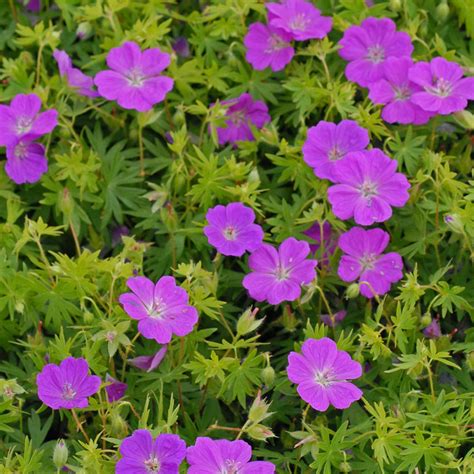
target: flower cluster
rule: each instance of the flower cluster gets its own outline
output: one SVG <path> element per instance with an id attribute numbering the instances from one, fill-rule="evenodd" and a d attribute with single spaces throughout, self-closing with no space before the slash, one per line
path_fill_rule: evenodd
<path id="1" fill-rule="evenodd" d="M 396 24 L 388 18 L 379 19 L 371 17 L 364 20 L 360 26 L 352 26 L 347 29 L 339 43 L 341 47 L 339 53 L 342 58 L 348 61 L 345 72 L 347 79 L 369 89 L 369 98 L 376 104 L 383 104 L 382 118 L 389 123 L 413 124 L 418 125 L 427 123 L 431 117 L 437 114 L 445 115 L 465 109 L 469 100 L 474 100 L 474 78 L 463 78 L 463 71 L 460 66 L 441 57 L 434 58 L 429 62 L 415 63 L 411 57 L 413 46 L 408 33 L 396 31 Z"/>
<path id="2" fill-rule="evenodd" d="M 312 39 L 322 39 L 328 34 L 332 27 L 332 18 L 322 16 L 320 10 L 306 0 L 284 0 L 280 3 L 265 3 L 268 14 L 268 25 L 259 22 L 251 24 L 248 32 L 244 39 L 244 44 L 246 48 L 246 60 L 257 70 L 262 70 L 269 67 L 275 72 L 284 69 L 296 53 L 290 41 L 304 41 Z"/>

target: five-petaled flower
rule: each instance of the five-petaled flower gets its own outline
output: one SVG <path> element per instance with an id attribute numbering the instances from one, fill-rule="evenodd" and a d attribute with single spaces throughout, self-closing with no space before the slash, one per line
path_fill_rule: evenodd
<path id="1" fill-rule="evenodd" d="M 89 367 L 87 361 L 81 358 L 68 357 L 61 362 L 59 366 L 55 364 L 47 364 L 37 376 L 36 381 L 38 388 L 38 397 L 44 404 L 54 409 L 61 409 L 84 408 L 88 406 L 88 397 L 93 395 L 98 392 L 101 384 L 100 377 L 93 375 L 89 375 Z"/>
<path id="2" fill-rule="evenodd" d="M 170 55 L 157 48 L 152 48 L 141 51 L 139 46 L 133 42 L 125 42 L 122 46 L 111 49 L 107 56 L 106 61 L 110 70 L 101 71 L 96 75 L 94 80 L 100 95 L 109 100 L 115 100 L 122 107 L 126 109 L 132 109 L 142 112 L 150 110 L 154 104 L 163 101 L 168 92 L 172 91 L 174 80 L 160 74 L 170 63 Z"/>
<path id="3" fill-rule="evenodd" d="M 289 380 L 298 385 L 297 390 L 301 398 L 317 411 L 326 411 L 330 404 L 339 409 L 346 409 L 355 401 L 359 400 L 363 393 L 358 387 L 347 381 L 361 377 L 362 373 L 362 366 L 357 362 L 351 359 L 350 355 L 346 352 L 338 350 L 335 341 L 325 337 L 319 340 L 309 339 L 304 342 L 301 348 L 301 353 L 293 352 L 289 353 L 287 371 Z"/>
<path id="4" fill-rule="evenodd" d="M 358 227 L 354 227 L 340 236 L 338 245 L 344 253 L 339 263 L 338 274 L 343 281 L 350 282 L 359 280 L 361 294 L 367 298 L 371 298 L 376 295 L 383 295 L 389 291 L 392 283 L 399 281 L 403 275 L 402 271 L 403 265 L 401 256 L 397 252 L 383 253 L 389 242 L 390 238 L 388 233 L 380 229 L 372 229 L 368 230 Z"/>
<path id="5" fill-rule="evenodd" d="M 337 184 L 331 186 L 328 190 L 328 199 L 332 206 L 333 213 L 340 219 L 345 220 L 353 217 L 356 223 L 362 225 L 370 225 L 376 222 L 382 222 L 388 220 L 392 215 L 392 207 L 403 207 L 409 199 L 408 189 L 410 185 L 404 174 L 396 172 L 398 162 L 391 159 L 378 149 L 367 150 L 367 151 L 351 153 L 338 163 L 335 170 Z"/>
<path id="6" fill-rule="evenodd" d="M 173 334 L 181 337 L 191 333 L 198 320 L 198 313 L 195 307 L 188 304 L 188 294 L 184 289 L 176 285 L 175 279 L 170 276 L 162 276 L 155 285 L 149 278 L 139 276 L 128 279 L 127 284 L 132 293 L 121 294 L 119 300 L 127 314 L 134 319 L 138 320 L 138 330 L 146 339 L 153 339 L 162 345 L 170 342 Z"/>
<path id="7" fill-rule="evenodd" d="M 154 440 L 152 435 L 148 430 L 142 429 L 138 429 L 130 436 L 123 440 L 120 446 L 120 453 L 122 457 L 117 463 L 115 473 L 120 474 L 178 474 L 179 468 L 186 454 L 186 444 L 178 435 L 172 434 L 161 434 Z"/>
<path id="8" fill-rule="evenodd" d="M 281 244 L 278 250 L 268 244 L 263 244 L 250 255 L 248 264 L 252 272 L 246 275 L 243 280 L 243 285 L 248 291 L 251 297 L 260 302 L 265 300 L 274 305 L 279 304 L 284 301 L 293 301 L 299 298 L 301 294 L 301 285 L 310 283 L 316 276 L 315 267 L 318 261 L 307 259 L 311 249 L 307 242 L 299 241 L 291 236 Z"/>
<path id="9" fill-rule="evenodd" d="M 222 254 L 228 256 L 235 256 L 240 257 L 247 251 L 252 251 L 261 245 L 264 234 L 262 228 L 258 225 L 254 223 L 255 219 L 255 214 L 253 210 L 239 202 L 231 203 L 226 206 L 220 205 L 214 207 L 207 211 L 206 218 L 209 224 L 204 227 L 204 233 L 208 239 L 209 243 L 215 247 Z"/>
<path id="10" fill-rule="evenodd" d="M 250 445 L 244 441 L 240 440 L 233 441 L 225 440 L 216 440 L 206 437 L 198 437 L 193 446 L 187 448 L 186 460 L 189 464 L 187 474 L 272 474 L 276 471 L 273 463 L 264 461 L 251 461 L 252 449 Z"/>

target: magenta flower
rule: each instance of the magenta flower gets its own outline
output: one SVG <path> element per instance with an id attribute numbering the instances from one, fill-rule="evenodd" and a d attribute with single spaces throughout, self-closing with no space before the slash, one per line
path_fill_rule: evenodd
<path id="1" fill-rule="evenodd" d="M 198 437 L 195 442 L 194 446 L 188 447 L 186 457 L 189 467 L 187 473 L 192 474 L 272 474 L 276 471 L 274 463 L 263 461 L 250 461 L 252 456 L 252 449 L 250 445 L 244 441 L 240 440 L 232 441 L 222 439 L 217 441 L 207 437 Z"/>
<path id="2" fill-rule="evenodd" d="M 47 160 L 45 156 L 45 148 L 40 144 L 31 141 L 21 140 L 16 143 L 7 146 L 6 152 L 5 173 L 17 184 L 34 183 L 38 181 L 48 168 Z"/>
<path id="3" fill-rule="evenodd" d="M 0 105 L 0 146 L 7 146 L 17 144 L 19 140 L 26 139 L 24 140 L 31 141 L 51 132 L 56 127 L 58 112 L 53 109 L 40 113 L 41 101 L 37 95 L 33 94 L 19 94 L 14 97 L 9 106 L 4 105 Z"/>
<path id="4" fill-rule="evenodd" d="M 295 52 L 290 43 L 291 37 L 282 31 L 275 28 L 258 22 L 250 25 L 248 32 L 244 39 L 244 44 L 246 48 L 246 60 L 252 65 L 255 70 L 263 70 L 269 66 L 274 72 L 282 70 L 291 62 Z"/>
<path id="5" fill-rule="evenodd" d="M 229 143 L 235 144 L 239 141 L 252 141 L 255 139 L 250 125 L 252 125 L 259 129 L 272 120 L 268 112 L 268 108 L 264 102 L 257 100 L 255 102 L 250 94 L 245 93 L 237 98 L 222 102 L 223 105 L 228 105 L 226 112 L 226 127 L 216 127 L 219 144 L 222 145 Z"/>
<path id="6" fill-rule="evenodd" d="M 291 237 L 283 241 L 277 251 L 272 245 L 263 244 L 254 251 L 249 257 L 248 264 L 252 272 L 244 277 L 243 285 L 248 291 L 251 297 L 260 302 L 267 300 L 271 305 L 276 305 L 284 301 L 293 301 L 299 298 L 301 294 L 301 285 L 310 283 L 316 276 L 315 267 L 318 261 L 306 259 L 310 251 L 309 243 L 303 241 L 299 241 Z"/>
<path id="7" fill-rule="evenodd" d="M 139 356 L 132 359 L 128 359 L 129 364 L 144 371 L 149 372 L 153 371 L 154 369 L 158 367 L 164 358 L 167 352 L 167 346 L 165 345 L 157 351 L 154 355 L 148 356 Z"/>
<path id="8" fill-rule="evenodd" d="M 353 152 L 337 163 L 336 172 L 336 179 L 339 184 L 331 186 L 328 190 L 328 199 L 332 206 L 332 211 L 339 219 L 346 220 L 353 217 L 356 223 L 362 225 L 370 225 L 376 222 L 382 222 L 388 220 L 392 215 L 392 207 L 403 207 L 409 199 L 408 189 L 410 185 L 405 175 L 396 172 L 397 166 L 397 161 L 391 159 L 378 149 L 374 149 L 361 152 Z"/>
<path id="9" fill-rule="evenodd" d="M 110 70 L 102 71 L 97 74 L 94 80 L 100 95 L 109 100 L 115 100 L 122 107 L 126 109 L 132 109 L 142 112 L 150 110 L 154 104 L 163 101 L 167 93 L 171 91 L 174 83 L 173 79 L 159 74 L 170 64 L 170 56 L 157 48 L 148 49 L 142 52 L 137 44 L 133 42 L 125 42 L 122 46 L 111 49 L 107 56 L 106 62 Z"/>
<path id="10" fill-rule="evenodd" d="M 395 252 L 382 254 L 389 242 L 389 234 L 381 229 L 366 230 L 359 227 L 354 227 L 340 236 L 339 245 L 344 254 L 341 258 L 338 269 L 338 275 L 344 282 L 350 282 L 360 279 L 360 291 L 363 296 L 371 298 L 375 295 L 383 295 L 389 291 L 392 283 L 399 281 L 403 276 L 402 272 L 403 264 L 401 256 Z"/>
<path id="11" fill-rule="evenodd" d="M 61 77 L 65 77 L 69 86 L 72 88 L 76 89 L 79 95 L 90 97 L 98 97 L 99 94 L 94 90 L 94 82 L 93 78 L 88 76 L 78 69 L 73 67 L 71 59 L 66 52 L 56 49 L 52 54 L 58 65 L 59 72 Z"/>
<path id="12" fill-rule="evenodd" d="M 304 342 L 301 348 L 301 353 L 291 352 L 288 357 L 288 363 L 287 371 L 289 380 L 298 385 L 297 390 L 300 397 L 314 409 L 320 411 L 326 411 L 330 404 L 339 409 L 345 409 L 362 397 L 363 393 L 358 387 L 347 381 L 361 377 L 362 373 L 362 366 L 357 362 L 351 359 L 350 355 L 346 352 L 338 350 L 335 341 L 325 337 L 319 340 L 309 339 Z"/>
<path id="13" fill-rule="evenodd" d="M 171 342 L 172 333 L 178 336 L 185 336 L 191 332 L 198 320 L 198 313 L 196 309 L 188 304 L 188 294 L 184 289 L 176 285 L 175 279 L 170 276 L 164 276 L 155 284 L 146 277 L 132 277 L 127 280 L 127 285 L 133 292 L 120 295 L 119 300 L 127 314 L 134 319 L 138 320 L 138 330 L 146 339 L 153 339 L 162 345 Z"/>
<path id="14" fill-rule="evenodd" d="M 375 104 L 384 104 L 385 106 L 382 111 L 382 118 L 389 123 L 413 124 L 418 125 L 427 123 L 433 114 L 425 111 L 412 101 L 412 95 L 417 92 L 423 90 L 420 86 L 409 80 L 408 74 L 410 69 L 413 65 L 413 60 L 408 57 L 397 58 L 393 57 L 387 59 L 384 64 L 384 78 L 368 85 L 369 91 L 369 97 Z"/>
<path id="15" fill-rule="evenodd" d="M 335 163 L 344 157 L 347 153 L 355 151 L 361 151 L 365 149 L 369 143 L 369 136 L 367 130 L 357 124 L 357 122 L 350 120 L 343 120 L 338 124 L 322 121 L 315 126 L 308 129 L 307 135 L 307 139 L 302 148 L 304 160 L 313 170 L 316 176 L 323 179 L 335 180 L 334 169 Z"/>
<path id="16" fill-rule="evenodd" d="M 124 439 L 120 446 L 120 453 L 122 457 L 116 465 L 115 474 L 178 474 L 180 466 L 186 454 L 186 444 L 178 435 L 172 434 L 161 434 L 154 440 L 151 433 L 147 430 L 143 429 L 138 429 L 130 436 Z"/>
<path id="17" fill-rule="evenodd" d="M 223 255 L 240 257 L 247 251 L 252 251 L 262 244 L 264 233 L 261 227 L 254 223 L 255 219 L 255 214 L 253 210 L 239 202 L 235 202 L 227 205 L 228 206 L 219 205 L 208 210 L 206 217 L 209 224 L 204 227 L 204 234 L 207 236 L 209 244 L 213 246 Z"/>
<path id="18" fill-rule="evenodd" d="M 88 406 L 88 397 L 93 395 L 99 390 L 101 383 L 100 377 L 88 375 L 89 369 L 87 361 L 82 358 L 68 357 L 61 362 L 59 366 L 55 364 L 47 364 L 40 373 L 37 374 L 36 381 L 38 388 L 38 397 L 43 403 L 51 408 L 56 409 L 64 408 L 68 409 L 77 408 L 84 408 Z"/>
<path id="19" fill-rule="evenodd" d="M 322 226 L 322 235 L 321 232 L 321 225 L 317 222 L 310 227 L 310 228 L 302 233 L 317 243 L 309 245 L 312 253 L 316 252 L 321 248 L 323 248 L 322 258 L 318 263 L 326 265 L 329 263 L 329 258 L 336 251 L 337 245 L 337 238 L 329 222 L 325 221 Z"/>
<path id="20" fill-rule="evenodd" d="M 441 337 L 442 333 L 441 334 L 441 330 L 438 319 L 433 319 L 431 323 L 426 327 L 423 330 L 423 332 L 424 336 L 430 339 L 435 339 Z"/>
<path id="21" fill-rule="evenodd" d="M 413 49 L 410 37 L 407 33 L 396 31 L 396 25 L 391 19 L 385 18 L 380 19 L 369 17 L 362 22 L 361 26 L 352 26 L 347 29 L 339 43 L 342 47 L 339 51 L 339 55 L 349 62 L 345 71 L 347 79 L 365 87 L 371 83 L 384 78 L 384 63 L 390 57 L 398 57 L 411 56 Z"/>
<path id="22" fill-rule="evenodd" d="M 311 39 L 322 39 L 328 34 L 332 27 L 332 18 L 321 16 L 320 10 L 306 0 L 284 0 L 280 3 L 266 3 L 265 5 L 269 13 L 268 18 L 270 25 L 291 35 L 291 38 L 297 41 L 303 41 Z"/>
<path id="23" fill-rule="evenodd" d="M 424 90 L 413 93 L 412 101 L 427 112 L 445 115 L 465 109 L 469 100 L 474 100 L 474 77 L 463 78 L 463 70 L 457 63 L 451 62 L 441 57 L 435 57 L 430 63 L 424 62 L 417 63 L 409 70 L 409 79 L 413 82 L 420 86 Z"/>
<path id="24" fill-rule="evenodd" d="M 29 0 L 28 5 L 27 3 L 26 8 L 30 11 L 35 12 L 39 12 L 41 9 L 41 0 Z"/>
<path id="25" fill-rule="evenodd" d="M 124 395 L 128 387 L 127 384 L 119 381 L 107 374 L 105 380 L 107 384 L 105 388 L 109 402 L 114 402 L 120 400 Z"/>

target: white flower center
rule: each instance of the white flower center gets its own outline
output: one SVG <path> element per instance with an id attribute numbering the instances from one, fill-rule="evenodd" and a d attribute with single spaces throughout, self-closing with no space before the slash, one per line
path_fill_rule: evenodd
<path id="1" fill-rule="evenodd" d="M 230 225 L 224 229 L 223 234 L 225 239 L 231 241 L 235 241 L 237 237 L 238 233 L 236 229 L 232 226 Z"/>
<path id="2" fill-rule="evenodd" d="M 377 185 L 376 184 L 372 182 L 367 180 L 359 187 L 359 190 L 363 198 L 367 199 L 369 201 L 369 205 L 372 198 L 378 195 Z"/>
<path id="3" fill-rule="evenodd" d="M 405 86 L 397 87 L 393 87 L 393 90 L 395 95 L 395 99 L 400 101 L 404 101 L 409 99 L 411 96 L 411 92 L 407 85 L 403 85 Z"/>
<path id="4" fill-rule="evenodd" d="M 160 463 L 156 456 L 152 455 L 149 459 L 144 462 L 145 468 L 147 473 L 153 473 L 155 474 L 159 472 L 160 468 Z"/>
<path id="5" fill-rule="evenodd" d="M 226 460 L 225 462 L 225 466 L 222 468 L 220 473 L 218 474 L 238 474 L 240 473 L 240 469 L 241 463 L 237 461 L 233 460 Z"/>
<path id="6" fill-rule="evenodd" d="M 271 54 L 280 50 L 288 46 L 288 44 L 281 37 L 276 34 L 272 34 L 268 41 L 266 49 L 263 51 L 267 54 Z"/>
<path id="7" fill-rule="evenodd" d="M 130 86 L 138 88 L 142 87 L 145 81 L 146 77 L 140 69 L 133 69 L 128 72 L 127 77 L 127 81 Z"/>
<path id="8" fill-rule="evenodd" d="M 27 146 L 25 143 L 21 142 L 15 146 L 14 153 L 17 158 L 22 159 L 26 158 L 28 154 L 27 150 Z"/>
<path id="9" fill-rule="evenodd" d="M 378 258 L 376 254 L 370 253 L 372 254 L 366 254 L 359 259 L 360 264 L 365 272 L 365 270 L 373 270 L 375 267 L 375 263 L 377 262 Z"/>
<path id="10" fill-rule="evenodd" d="M 336 161 L 340 160 L 344 155 L 344 152 L 341 150 L 336 146 L 335 146 L 329 151 L 328 156 L 329 160 L 332 161 Z"/>
<path id="11" fill-rule="evenodd" d="M 367 59 L 372 62 L 372 63 L 377 64 L 381 62 L 385 59 L 385 51 L 383 47 L 380 45 L 376 44 L 374 45 L 369 47 L 367 51 L 366 59 Z"/>
<path id="12" fill-rule="evenodd" d="M 162 318 L 164 313 L 166 310 L 166 305 L 163 300 L 162 298 L 158 298 L 156 299 L 155 299 L 151 306 L 148 309 L 147 307 L 149 316 L 150 317 L 154 319 L 158 319 Z"/>
<path id="13" fill-rule="evenodd" d="M 274 275 L 279 282 L 284 281 L 288 279 L 290 275 L 290 270 L 279 264 L 275 270 Z"/>
<path id="14" fill-rule="evenodd" d="M 77 393 L 73 388 L 71 384 L 67 382 L 63 385 L 62 390 L 62 398 L 65 400 L 73 400 L 75 397 Z"/>
<path id="15" fill-rule="evenodd" d="M 27 133 L 31 130 L 33 123 L 33 121 L 31 117 L 21 116 L 23 117 L 19 117 L 16 123 L 16 130 L 18 134 L 23 134 Z"/>
<path id="16" fill-rule="evenodd" d="M 443 78 L 437 78 L 434 83 L 433 87 L 428 88 L 428 91 L 440 97 L 447 97 L 451 95 L 453 87 L 451 82 Z"/>
<path id="17" fill-rule="evenodd" d="M 310 18 L 309 20 L 304 13 L 300 14 L 297 14 L 289 23 L 290 28 L 293 30 L 302 31 L 306 30 L 306 29 L 310 22 Z"/>
<path id="18" fill-rule="evenodd" d="M 317 384 L 323 387 L 327 387 L 329 386 L 336 380 L 332 374 L 330 370 L 326 369 L 327 370 L 320 371 L 316 371 L 314 375 L 314 379 Z"/>

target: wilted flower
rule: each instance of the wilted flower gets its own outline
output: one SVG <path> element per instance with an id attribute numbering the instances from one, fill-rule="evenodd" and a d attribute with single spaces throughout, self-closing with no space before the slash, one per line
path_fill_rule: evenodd
<path id="1" fill-rule="evenodd" d="M 341 310 L 332 315 L 332 317 L 328 314 L 324 314 L 320 315 L 320 318 L 323 323 L 327 326 L 331 327 L 335 327 L 336 326 L 344 320 L 347 314 L 347 310 Z"/>
<path id="2" fill-rule="evenodd" d="M 216 127 L 219 144 L 222 145 L 229 143 L 233 144 L 239 141 L 252 141 L 255 139 L 250 125 L 252 125 L 259 129 L 262 127 L 272 119 L 268 113 L 268 108 L 263 101 L 254 101 L 250 94 L 245 93 L 237 98 L 221 102 L 222 105 L 227 105 L 225 127 Z"/>
<path id="3" fill-rule="evenodd" d="M 135 367 L 145 371 L 150 372 L 159 366 L 166 354 L 167 350 L 167 346 L 165 345 L 158 350 L 154 355 L 148 356 L 139 356 L 128 360 L 129 364 Z"/>
<path id="4" fill-rule="evenodd" d="M 71 59 L 66 52 L 57 49 L 53 52 L 53 56 L 57 63 L 61 77 L 65 77 L 69 86 L 77 91 L 78 94 L 89 97 L 96 97 L 99 95 L 94 89 L 94 82 L 93 78 L 88 76 L 78 69 L 73 67 Z"/>
<path id="5" fill-rule="evenodd" d="M 9 106 L 4 105 L 0 105 L 0 146 L 8 146 L 16 145 L 21 139 L 29 142 L 51 132 L 56 127 L 58 112 L 53 109 L 40 113 L 41 105 L 41 99 L 35 94 L 19 94 L 14 97 Z"/>
<path id="6" fill-rule="evenodd" d="M 384 77 L 384 63 L 390 57 L 398 57 L 411 56 L 413 48 L 409 34 L 402 32 L 397 32 L 395 23 L 390 19 L 369 17 L 362 22 L 360 26 L 352 26 L 347 29 L 339 43 L 342 47 L 339 51 L 339 55 L 345 60 L 350 61 L 345 70 L 346 78 L 364 87 L 368 86 L 371 82 L 378 81 Z"/>
<path id="7" fill-rule="evenodd" d="M 395 252 L 382 254 L 389 242 L 389 234 L 381 229 L 366 230 L 359 227 L 354 227 L 340 236 L 339 246 L 344 253 L 339 263 L 338 274 L 342 280 L 348 282 L 360 279 L 360 291 L 363 296 L 370 298 L 375 294 L 382 295 L 388 292 L 392 283 L 399 281 L 403 276 L 402 272 L 403 264 L 401 256 Z"/>
<path id="8" fill-rule="evenodd" d="M 6 151 L 6 155 L 7 159 L 5 165 L 5 173 L 17 184 L 33 183 L 37 182 L 48 169 L 48 164 L 46 159 L 44 146 L 35 142 L 22 139 L 15 143 L 7 146 Z"/>
<path id="9" fill-rule="evenodd" d="M 442 334 L 439 322 L 437 319 L 433 319 L 429 325 L 425 328 L 423 330 L 423 334 L 428 338 L 433 339 L 441 337 Z"/>
<path id="10" fill-rule="evenodd" d="M 321 121 L 315 126 L 308 129 L 307 138 L 302 149 L 304 160 L 313 170 L 316 176 L 323 179 L 335 180 L 334 170 L 336 162 L 340 160 L 350 152 L 361 151 L 365 149 L 369 143 L 369 135 L 367 130 L 357 124 L 357 122 L 350 120 L 343 120 L 337 124 L 325 121 Z"/>
<path id="11" fill-rule="evenodd" d="M 174 83 L 173 79 L 159 74 L 170 64 L 170 56 L 157 48 L 150 48 L 142 52 L 137 44 L 133 42 L 125 42 L 122 46 L 111 49 L 107 56 L 107 64 L 110 70 L 102 71 L 97 74 L 94 80 L 100 95 L 109 100 L 115 100 L 122 107 L 126 109 L 134 109 L 141 112 L 150 110 L 154 104 L 163 101 L 167 93 L 171 91 Z"/>
<path id="12" fill-rule="evenodd" d="M 385 106 L 382 111 L 382 118 L 389 123 L 413 124 L 418 125 L 427 123 L 433 114 L 426 111 L 412 101 L 412 95 L 422 89 L 420 86 L 409 80 L 408 73 L 413 64 L 413 60 L 407 56 L 402 58 L 389 58 L 385 61 L 384 68 L 384 78 L 368 85 L 369 91 L 369 97 L 375 104 L 384 104 Z"/>
<path id="13" fill-rule="evenodd" d="M 409 70 L 409 77 L 411 81 L 419 85 L 423 90 L 419 92 L 415 92 L 412 97 L 412 101 L 426 111 L 445 115 L 465 109 L 469 100 L 474 100 L 474 77 L 463 78 L 463 71 L 460 65 L 456 63 L 448 61 L 441 57 L 437 57 L 428 62 L 418 62 Z"/>
<path id="14" fill-rule="evenodd" d="M 195 444 L 187 449 L 186 459 L 189 464 L 187 474 L 222 474 L 220 473 L 235 474 L 239 473 L 246 474 L 272 474 L 276 471 L 274 464 L 266 461 L 251 461 L 252 453 L 252 449 L 250 445 L 244 441 L 240 440 L 233 441 L 225 440 L 216 440 L 206 437 L 197 437 Z"/>
<path id="15" fill-rule="evenodd" d="M 46 365 L 36 378 L 36 382 L 38 387 L 38 397 L 44 404 L 54 409 L 67 408 L 65 409 L 78 408 L 84 408 L 88 406 L 88 397 L 93 395 L 99 390 L 101 382 L 100 377 L 93 375 L 88 375 L 89 369 L 87 361 L 82 358 L 67 357 L 59 365 L 53 364 Z"/>
<path id="16" fill-rule="evenodd" d="M 286 65 L 290 63 L 295 53 L 294 48 L 290 45 L 291 36 L 284 32 L 273 27 L 258 22 L 250 25 L 248 32 L 244 39 L 244 44 L 246 48 L 246 60 L 252 65 L 255 70 L 263 70 L 269 66 L 275 72 L 284 69 Z"/>
<path id="17" fill-rule="evenodd" d="M 135 430 L 132 435 L 124 439 L 120 446 L 120 453 L 123 457 L 117 462 L 115 474 L 148 474 L 152 473 L 159 474 L 178 474 L 179 468 L 186 454 L 186 444 L 178 435 L 172 434 L 161 434 L 154 440 L 151 433 L 147 430 L 143 429 Z"/>
<path id="18" fill-rule="evenodd" d="M 332 18 L 321 16 L 320 10 L 306 0 L 284 0 L 280 3 L 266 3 L 265 6 L 268 11 L 268 20 L 270 25 L 291 35 L 291 38 L 297 41 L 303 41 L 311 39 L 319 39 L 323 38 L 328 34 L 332 27 Z"/>
<path id="19" fill-rule="evenodd" d="M 310 283 L 316 276 L 315 267 L 318 261 L 306 259 L 310 251 L 309 243 L 290 237 L 283 242 L 277 250 L 271 245 L 263 244 L 250 255 L 248 263 L 252 272 L 244 277 L 243 285 L 248 291 L 251 297 L 258 301 L 267 301 L 271 304 L 276 305 L 284 301 L 293 301 L 300 297 L 302 284 Z"/>
<path id="20" fill-rule="evenodd" d="M 203 231 L 207 238 L 209 243 L 217 249 L 222 255 L 240 257 L 247 251 L 252 251 L 262 244 L 264 233 L 261 227 L 254 223 L 255 219 L 255 214 L 253 210 L 239 202 L 231 203 L 226 206 L 220 205 L 214 207 L 207 211 L 206 218 L 209 224 L 205 226 Z"/>
<path id="21" fill-rule="evenodd" d="M 122 242 L 122 236 L 126 236 L 130 235 L 130 231 L 129 228 L 124 225 L 119 225 L 112 230 L 111 236 L 111 240 L 112 246 L 116 246 Z"/>
<path id="22" fill-rule="evenodd" d="M 170 276 L 164 276 L 155 284 L 149 279 L 145 277 L 132 277 L 127 280 L 127 285 L 133 292 L 120 295 L 119 300 L 127 314 L 134 319 L 138 320 L 138 330 L 146 339 L 155 339 L 158 343 L 165 344 L 170 342 L 172 335 L 185 336 L 191 332 L 198 320 L 198 313 L 196 309 L 188 304 L 188 294 L 184 289 L 176 285 L 175 279 Z"/>
<path id="23" fill-rule="evenodd" d="M 119 381 L 107 374 L 105 380 L 107 384 L 105 388 L 109 402 L 114 402 L 121 399 L 124 395 L 127 389 L 128 385 L 125 383 Z"/>
<path id="24" fill-rule="evenodd" d="M 173 49 L 176 53 L 178 55 L 184 58 L 185 58 L 189 57 L 190 53 L 189 45 L 188 40 L 184 37 L 177 37 L 172 46 Z"/>
<path id="25" fill-rule="evenodd" d="M 363 394 L 360 389 L 348 381 L 362 376 L 362 366 L 357 362 L 351 359 L 350 355 L 346 352 L 338 350 L 335 341 L 325 337 L 319 340 L 309 339 L 304 342 L 301 348 L 301 353 L 291 352 L 288 357 L 288 363 L 287 371 L 289 380 L 298 385 L 297 391 L 303 400 L 311 405 L 315 410 L 326 411 L 331 403 L 337 409 L 346 409 L 355 401 L 359 400 Z"/>
<path id="26" fill-rule="evenodd" d="M 382 222 L 388 220 L 392 215 L 392 207 L 403 207 L 409 199 L 408 189 L 410 185 L 404 174 L 396 172 L 398 163 L 387 156 L 379 149 L 366 150 L 368 151 L 350 153 L 345 159 L 338 162 L 335 169 L 336 185 L 331 186 L 328 190 L 328 199 L 332 206 L 332 211 L 339 219 L 346 220 L 353 217 L 356 223 L 362 225 L 370 225 L 376 222 Z"/>

